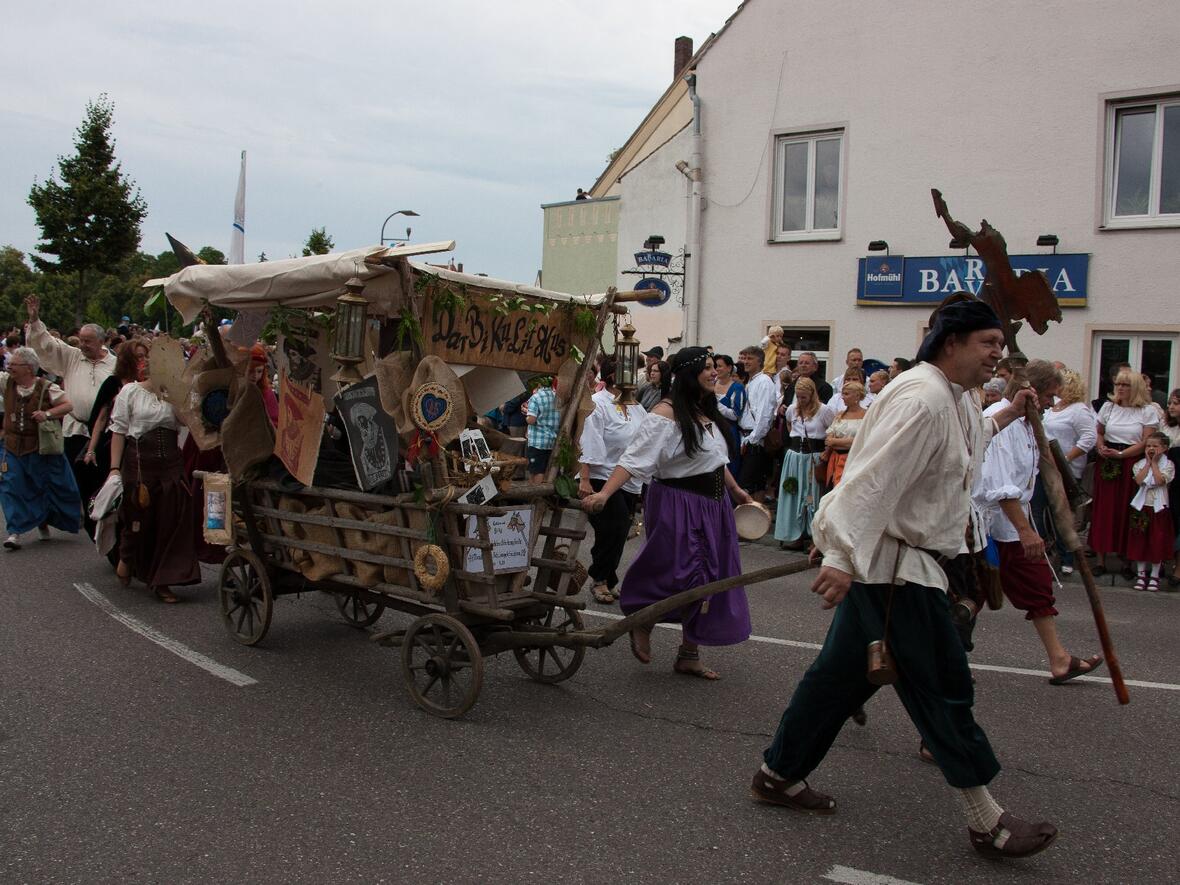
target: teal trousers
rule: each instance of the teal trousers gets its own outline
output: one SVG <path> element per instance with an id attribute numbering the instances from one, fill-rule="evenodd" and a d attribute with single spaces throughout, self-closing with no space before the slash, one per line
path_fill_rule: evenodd
<path id="1" fill-rule="evenodd" d="M 960 789 L 990 783 L 1000 768 L 986 736 L 972 715 L 974 692 L 966 656 L 949 616 L 949 605 L 944 591 L 909 583 L 896 588 L 890 620 L 888 644 L 900 675 L 893 687 L 949 784 Z M 819 765 L 851 714 L 866 703 L 878 689 L 866 679 L 868 643 L 882 638 L 889 585 L 853 583 L 849 593 L 836 609 L 822 649 L 798 686 L 763 757 L 769 769 L 790 781 L 803 780 Z"/>

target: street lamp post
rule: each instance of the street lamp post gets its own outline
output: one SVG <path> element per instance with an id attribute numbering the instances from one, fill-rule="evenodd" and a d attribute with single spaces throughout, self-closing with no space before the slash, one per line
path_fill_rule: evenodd
<path id="1" fill-rule="evenodd" d="M 388 237 L 385 236 L 385 230 L 386 226 L 391 219 L 398 215 L 403 215 L 409 217 L 420 217 L 418 212 L 412 210 L 398 210 L 390 214 L 382 224 L 380 238 L 380 245 L 384 246 L 386 242 L 399 243 L 408 242 L 411 232 L 411 228 L 406 228 L 406 238 Z"/>

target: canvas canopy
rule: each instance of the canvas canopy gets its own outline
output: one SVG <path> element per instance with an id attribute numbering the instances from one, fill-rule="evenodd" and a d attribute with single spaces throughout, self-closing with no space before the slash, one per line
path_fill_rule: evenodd
<path id="1" fill-rule="evenodd" d="M 349 279 L 357 277 L 365 282 L 364 297 L 387 314 L 403 302 L 405 284 L 396 259 L 454 250 L 454 240 L 434 243 L 393 247 L 372 246 L 344 252 L 240 265 L 195 265 L 187 267 L 166 278 L 149 280 L 144 288 L 163 286 L 165 295 L 187 324 L 197 318 L 205 302 L 221 308 L 236 310 L 263 310 L 277 306 L 292 308 L 330 307 Z M 435 275 L 447 280 L 473 287 L 562 302 L 571 300 L 572 296 L 512 282 L 458 272 L 418 263 L 409 263 L 413 271 Z M 596 295 L 576 299 L 591 306 L 600 305 L 604 296 Z"/>

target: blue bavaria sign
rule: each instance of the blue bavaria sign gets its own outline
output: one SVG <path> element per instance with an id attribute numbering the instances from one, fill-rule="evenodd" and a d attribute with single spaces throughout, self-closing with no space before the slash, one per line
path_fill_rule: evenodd
<path id="1" fill-rule="evenodd" d="M 634 252 L 635 261 L 638 266 L 668 267 L 673 256 L 670 253 L 654 250 Z"/>
<path id="2" fill-rule="evenodd" d="M 948 295 L 958 292 L 979 293 L 986 274 L 983 260 L 976 256 L 936 256 L 930 257 L 870 256 L 858 260 L 857 289 L 857 303 L 865 305 L 935 305 Z M 1017 275 L 1036 270 L 1044 273 L 1061 307 L 1085 307 L 1088 302 L 1088 274 L 1089 254 L 1061 254 L 1009 255 L 1013 269 Z"/>

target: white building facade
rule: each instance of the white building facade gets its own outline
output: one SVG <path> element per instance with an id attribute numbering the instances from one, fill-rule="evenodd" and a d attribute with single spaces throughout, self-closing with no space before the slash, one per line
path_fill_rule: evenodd
<path id="1" fill-rule="evenodd" d="M 760 340 L 769 324 L 781 324 L 800 349 L 816 349 L 841 371 L 845 351 L 854 346 L 883 361 L 914 355 L 933 306 L 952 290 L 977 287 L 983 278 L 979 259 L 949 246 L 950 234 L 934 212 L 930 190 L 939 187 L 955 217 L 976 230 L 984 217 L 1004 234 L 1015 267 L 1045 269 L 1062 305 L 1064 320 L 1042 337 L 1024 329 L 1019 340 L 1028 356 L 1061 360 L 1081 372 L 1095 396 L 1106 366 L 1122 359 L 1151 374 L 1156 390 L 1180 387 L 1180 90 L 1180 3 L 1002 2 L 974 6 L 925 0 L 887 5 L 835 0 L 821 4 L 790 0 L 748 0 L 694 60 L 699 111 L 699 202 L 692 199 L 692 169 L 675 169 L 694 152 L 691 124 L 615 182 L 600 182 L 620 197 L 619 268 L 642 236 L 667 230 L 669 251 L 700 237 L 690 258 L 685 303 L 658 308 L 660 332 L 730 353 Z"/>

